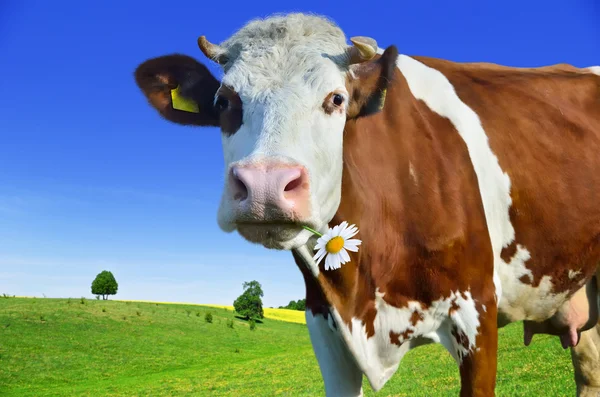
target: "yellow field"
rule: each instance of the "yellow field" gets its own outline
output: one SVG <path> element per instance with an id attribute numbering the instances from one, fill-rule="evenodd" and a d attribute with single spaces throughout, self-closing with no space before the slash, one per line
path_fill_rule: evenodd
<path id="1" fill-rule="evenodd" d="M 286 309 L 264 308 L 264 314 L 265 318 L 289 322 L 305 324 L 305 315 L 304 311 L 292 310 Z M 184 303 L 186 302 L 156 302 L 152 301 L 132 300 L 123 300 L 121 301 L 138 302 L 152 303 L 169 304 L 181 304 L 198 306 L 213 307 L 226 309 L 230 310 L 234 310 L 233 306 L 210 304 Z"/>
<path id="2" fill-rule="evenodd" d="M 284 309 L 278 309 L 264 308 L 264 314 L 266 318 L 284 321 L 304 324 L 306 323 L 305 318 L 305 313 L 304 311 Z"/>

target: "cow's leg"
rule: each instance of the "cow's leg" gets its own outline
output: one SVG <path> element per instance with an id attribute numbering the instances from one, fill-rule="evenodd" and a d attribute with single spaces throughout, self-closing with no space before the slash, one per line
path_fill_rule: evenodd
<path id="1" fill-rule="evenodd" d="M 310 310 L 306 310 L 306 321 L 311 341 L 320 369 L 324 382 L 326 395 L 329 396 L 351 397 L 362 396 L 362 373 L 340 336 L 332 320 L 331 315 L 328 316 L 329 321 L 321 314 L 314 315 Z"/>
<path id="2" fill-rule="evenodd" d="M 469 345 L 468 333 L 460 333 L 460 326 L 454 328 L 452 333 L 458 348 L 458 356 L 460 368 L 461 387 L 460 396 L 494 396 L 496 380 L 498 331 L 497 330 L 497 309 L 495 300 L 484 302 L 485 308 L 478 304 L 476 309 L 479 315 L 479 326 L 473 347 Z M 462 324 L 462 328 L 473 329 L 473 318 L 466 313 L 461 316 L 459 311 L 457 315 L 460 321 L 454 320 L 455 324 Z"/>
<path id="3" fill-rule="evenodd" d="M 579 344 L 575 347 L 571 347 L 571 355 L 574 368 L 575 377 L 575 381 L 577 385 L 577 395 L 583 397 L 596 397 L 600 396 L 600 322 L 597 326 L 581 333 Z"/>
<path id="4" fill-rule="evenodd" d="M 600 321 L 596 326 L 588 330 L 581 333 L 579 344 L 575 347 L 571 347 L 571 355 L 574 368 L 575 380 L 577 387 L 577 395 L 581 397 L 600 397 Z M 600 307 L 600 269 L 597 270 L 596 279 L 599 294 L 596 302 Z"/>

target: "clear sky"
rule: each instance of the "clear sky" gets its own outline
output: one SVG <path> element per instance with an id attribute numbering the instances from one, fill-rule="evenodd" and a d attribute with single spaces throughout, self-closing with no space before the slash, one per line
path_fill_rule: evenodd
<path id="1" fill-rule="evenodd" d="M 292 2 L 222 1 L 58 1 L 0 0 L 0 239 L 0 293 L 55 297 L 91 297 L 90 283 L 98 272 L 111 269 L 120 284 L 117 298 L 227 304 L 242 292 L 242 282 L 256 279 L 263 285 L 265 306 L 277 306 L 304 297 L 304 284 L 289 252 L 275 252 L 246 242 L 237 235 L 220 232 L 215 219 L 222 186 L 223 163 L 218 129 L 182 127 L 165 122 L 150 108 L 134 83 L 133 70 L 147 58 L 177 52 L 195 56 L 219 76 L 218 68 L 203 57 L 195 41 L 202 34 L 215 43 L 223 40 L 250 19 L 278 12 L 303 11 L 327 15 L 340 25 L 348 37 L 356 35 L 373 36 L 382 47 L 395 43 L 402 54 L 425 55 L 459 61 L 484 61 L 516 66 L 537 66 L 564 62 L 583 67 L 600 64 L 600 6 L 592 0 L 414 1 L 367 2 L 302 1 Z"/>

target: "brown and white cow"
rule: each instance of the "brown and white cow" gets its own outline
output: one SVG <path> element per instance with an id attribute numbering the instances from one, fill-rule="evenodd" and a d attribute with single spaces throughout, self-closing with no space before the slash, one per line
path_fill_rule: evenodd
<path id="1" fill-rule="evenodd" d="M 514 68 L 482 63 L 461 64 L 432 58 L 399 55 L 394 45 L 382 51 L 373 39 L 358 36 L 349 46 L 341 29 L 328 20 L 314 15 L 291 14 L 252 21 L 218 46 L 201 37 L 198 42 L 203 54 L 222 65 L 224 75 L 220 83 L 195 59 L 177 54 L 147 60 L 136 69 L 135 80 L 152 105 L 166 120 L 187 125 L 220 126 L 226 167 L 225 184 L 217 220 L 227 233 L 236 230 L 246 239 L 273 249 L 291 250 L 306 282 L 307 324 L 328 396 L 360 396 L 363 373 L 375 391 L 381 389 L 396 370 L 404 354 L 413 347 L 432 342 L 442 343 L 460 366 L 461 395 L 493 396 L 496 376 L 497 327 L 523 320 L 526 346 L 535 332 L 557 335 L 571 351 L 580 395 L 600 393 L 600 328 L 598 321 L 600 238 L 600 83 L 599 68 L 580 69 L 565 64 L 539 68 Z M 344 220 L 357 225 L 363 245 L 340 270 L 327 270 L 313 261 L 315 237 L 301 227 L 305 225 L 321 231 Z M 178 100 L 194 104 L 186 110 L 173 104 L 171 92 L 177 88 Z"/>

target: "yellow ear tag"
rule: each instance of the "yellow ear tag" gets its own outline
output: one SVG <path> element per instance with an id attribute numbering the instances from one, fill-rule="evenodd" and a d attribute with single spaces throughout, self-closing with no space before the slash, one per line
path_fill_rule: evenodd
<path id="1" fill-rule="evenodd" d="M 175 109 L 195 113 L 199 113 L 199 108 L 197 103 L 180 95 L 179 86 L 175 87 L 177 88 L 171 90 L 172 107 Z"/>
<path id="2" fill-rule="evenodd" d="M 379 110 L 382 110 L 384 106 L 386 97 L 387 89 L 385 89 L 382 91 L 382 95 L 381 97 Z"/>

